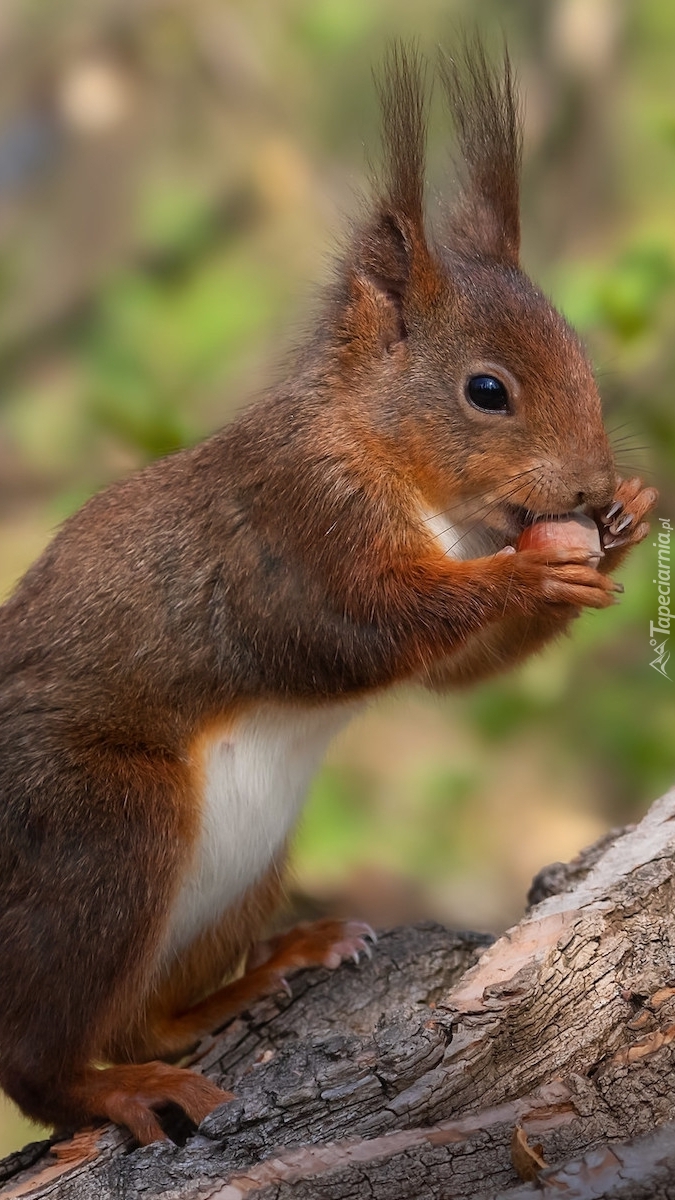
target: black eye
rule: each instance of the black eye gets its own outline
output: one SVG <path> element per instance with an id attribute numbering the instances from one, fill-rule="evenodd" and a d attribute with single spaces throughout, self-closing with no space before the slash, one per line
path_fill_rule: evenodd
<path id="1" fill-rule="evenodd" d="M 499 379 L 491 375 L 484 374 L 470 377 L 466 385 L 466 395 L 472 406 L 481 411 L 492 413 L 505 413 L 509 411 L 509 399 L 507 389 Z"/>

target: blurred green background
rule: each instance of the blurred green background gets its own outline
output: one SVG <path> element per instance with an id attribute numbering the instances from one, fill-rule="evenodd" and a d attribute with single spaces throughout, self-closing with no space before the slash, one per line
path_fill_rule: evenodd
<path id="1" fill-rule="evenodd" d="M 519 74 L 525 103 L 524 264 L 579 328 L 591 348 L 624 474 L 639 473 L 662 489 L 658 514 L 675 520 L 675 7 L 670 0 L 479 0 L 94 0 L 2 0 L 0 13 L 0 589 L 5 595 L 66 515 L 109 480 L 209 433 L 285 369 L 283 360 L 309 323 L 318 288 L 360 202 L 370 159 L 377 157 L 378 114 L 371 73 L 391 35 L 413 36 L 428 53 L 477 21 L 497 51 L 505 33 Z M 675 778 L 675 684 L 650 668 L 649 621 L 656 616 L 655 552 L 650 538 L 622 573 L 626 588 L 621 607 L 577 621 L 573 637 L 510 675 L 455 699 L 408 691 L 378 701 L 336 743 L 316 785 L 294 849 L 296 888 L 316 902 L 381 924 L 431 915 L 453 925 L 498 930 L 518 918 L 532 874 L 546 862 L 571 856 L 610 825 L 635 819 Z M 429 162 L 430 197 L 451 185 L 450 141 L 440 108 L 433 110 Z M 0 1112 L 0 1153 L 30 1136 L 7 1107 Z"/>

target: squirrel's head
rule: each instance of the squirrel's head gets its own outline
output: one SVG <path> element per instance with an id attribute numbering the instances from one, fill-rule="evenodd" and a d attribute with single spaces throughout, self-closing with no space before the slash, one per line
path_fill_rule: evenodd
<path id="1" fill-rule="evenodd" d="M 615 471 L 590 362 L 573 330 L 519 268 L 519 184 L 522 129 L 508 56 L 499 75 L 492 70 L 479 43 L 458 61 L 441 60 L 440 73 L 456 129 L 464 180 L 432 240 L 423 221 L 427 96 L 423 67 L 417 54 L 397 47 L 390 54 L 381 88 L 386 169 L 368 220 L 357 233 L 344 265 L 336 298 L 334 334 L 345 398 L 354 395 L 393 454 L 418 485 L 425 504 L 434 511 L 482 512 L 488 527 L 514 537 L 527 514 L 562 513 L 583 505 L 594 507 L 609 503 L 615 488 Z"/>

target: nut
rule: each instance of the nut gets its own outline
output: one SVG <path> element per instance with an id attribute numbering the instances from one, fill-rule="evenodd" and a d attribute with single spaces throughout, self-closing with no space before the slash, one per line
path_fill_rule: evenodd
<path id="1" fill-rule="evenodd" d="M 516 550 L 535 549 L 544 549 L 548 546 L 572 550 L 587 549 L 589 556 L 589 565 L 597 569 L 603 554 L 598 527 L 590 517 L 575 512 L 552 518 L 543 518 L 526 527 L 520 535 L 517 542 Z"/>

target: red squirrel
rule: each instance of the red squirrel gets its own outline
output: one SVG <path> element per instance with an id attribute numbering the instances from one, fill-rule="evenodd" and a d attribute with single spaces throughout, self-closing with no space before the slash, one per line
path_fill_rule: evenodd
<path id="1" fill-rule="evenodd" d="M 280 898 L 287 842 L 327 742 L 366 698 L 408 679 L 439 686 L 466 684 L 517 662 L 563 631 L 581 609 L 609 607 L 621 586 L 610 577 L 630 547 L 644 537 L 655 490 L 618 478 L 589 361 L 575 333 L 519 267 L 520 121 L 511 69 L 493 70 L 479 46 L 456 66 L 446 58 L 439 69 L 456 130 L 464 180 L 432 237 L 423 215 L 426 93 L 419 56 L 399 48 L 391 55 L 382 86 L 384 172 L 291 377 L 202 444 L 165 458 L 99 493 L 69 519 L 0 611 L 0 1084 L 26 1114 L 43 1123 L 67 1128 L 101 1117 L 125 1124 L 141 1144 L 164 1136 L 156 1110 L 173 1101 L 196 1123 L 231 1096 L 207 1079 L 169 1062 L 302 965 L 334 965 L 365 946 L 366 926 L 325 920 L 273 940 L 266 959 L 250 953 Z M 583 508 L 601 529 L 603 556 L 596 570 L 585 544 L 516 547 L 531 521 Z"/>

